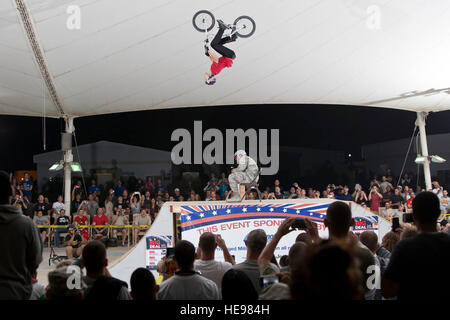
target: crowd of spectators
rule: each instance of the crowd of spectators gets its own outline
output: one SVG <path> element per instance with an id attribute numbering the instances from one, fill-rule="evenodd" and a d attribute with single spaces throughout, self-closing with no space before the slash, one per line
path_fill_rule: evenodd
<path id="1" fill-rule="evenodd" d="M 141 266 L 134 271 L 128 284 L 111 276 L 108 270 L 107 249 L 101 241 L 84 239 L 73 227 L 69 227 L 69 236 L 72 241 L 84 243 L 71 253 L 73 257 L 78 256 L 81 260 L 65 260 L 48 274 L 49 285 L 44 289 L 36 278 L 36 272 L 42 256 L 42 244 L 36 227 L 11 202 L 12 191 L 6 174 L 0 173 L 0 241 L 4 242 L 12 234 L 24 240 L 5 248 L 4 257 L 0 263 L 0 298 L 64 300 L 78 299 L 93 300 L 156 300 L 188 299 L 249 301 L 271 299 L 342 299 L 359 300 L 404 299 L 441 299 L 445 294 L 445 287 L 441 285 L 441 271 L 450 268 L 450 224 L 443 227 L 441 220 L 443 191 L 422 191 L 413 198 L 411 206 L 413 222 L 404 224 L 388 233 L 381 240 L 373 231 L 365 231 L 358 236 L 350 230 L 354 223 L 348 203 L 339 201 L 329 205 L 324 223 L 329 232 L 329 239 L 320 239 L 316 223 L 305 219 L 306 227 L 296 227 L 294 218 L 285 218 L 270 241 L 263 229 L 252 230 L 245 238 L 247 254 L 245 262 L 237 263 L 227 250 L 226 240 L 215 234 L 207 232 L 202 234 L 196 248 L 190 241 L 181 240 L 176 243 L 173 253 L 158 263 L 158 271 L 164 280 L 158 285 L 152 273 Z M 295 242 L 291 244 L 288 256 L 276 259 L 274 253 L 279 241 L 290 232 L 298 233 Z M 80 287 L 68 288 L 67 278 L 75 274 L 81 278 Z M 380 276 L 372 279 L 372 275 L 377 275 L 373 267 L 379 268 Z M 45 199 L 41 199 L 37 204 L 45 208 Z M 104 216 L 100 206 L 99 213 L 93 219 Z M 95 190 L 90 195 L 90 201 L 95 201 Z M 41 209 L 36 216 L 40 219 L 44 216 Z M 223 259 L 216 257 L 217 251 L 223 253 Z M 77 269 L 73 263 L 78 263 L 81 268 Z M 435 182 L 434 189 L 439 189 L 439 185 Z M 349 191 L 343 190 L 344 197 Z M 136 207 L 140 202 L 134 201 Z"/>
<path id="2" fill-rule="evenodd" d="M 61 195 L 52 202 L 44 194 L 38 194 L 33 204 L 34 183 L 27 172 L 20 184 L 13 180 L 11 204 L 20 209 L 39 226 L 59 225 L 51 235 L 48 228 L 40 227 L 39 230 L 42 242 L 53 241 L 56 246 L 65 245 L 69 251 L 69 225 L 74 226 L 76 234 L 81 234 L 84 240 L 96 239 L 100 240 L 117 239 L 117 244 L 123 246 L 131 242 L 136 243 L 140 235 L 145 233 L 146 227 L 134 227 L 130 232 L 125 228 L 119 226 L 130 225 L 148 226 L 152 224 L 162 205 L 168 201 L 214 201 L 226 199 L 230 189 L 226 175 L 223 171 L 218 179 L 213 172 L 202 190 L 195 190 L 191 181 L 181 185 L 168 188 L 158 177 L 155 183 L 152 178 L 138 179 L 132 184 L 125 184 L 120 180 L 116 181 L 114 186 L 106 190 L 104 185 L 97 185 L 96 179 L 91 179 L 88 186 L 84 186 L 81 180 L 76 181 L 71 194 L 71 206 L 67 209 Z M 426 190 L 418 186 L 414 186 L 411 177 L 406 173 L 399 179 L 388 169 L 380 179 L 376 176 L 364 187 L 358 183 L 351 189 L 346 185 L 338 185 L 330 184 L 323 190 L 308 187 L 303 188 L 296 182 L 289 185 L 282 185 L 279 179 L 275 179 L 273 184 L 261 187 L 261 199 L 318 199 L 323 198 L 353 201 L 383 217 L 391 219 L 411 212 L 413 199 L 420 193 Z M 439 219 L 440 227 L 445 229 L 447 222 L 447 216 L 450 205 L 450 198 L 447 191 L 438 182 L 434 180 L 432 192 L 436 194 L 440 201 L 441 215 Z M 113 228 L 104 227 L 94 228 L 90 231 L 78 227 L 88 225 L 117 226 Z M 253 191 L 246 196 L 247 200 L 258 199 L 257 193 Z M 80 242 L 75 242 L 75 247 Z"/>
<path id="3" fill-rule="evenodd" d="M 102 240 L 121 238 L 120 244 L 124 246 L 129 241 L 137 242 L 139 236 L 143 234 L 153 222 L 164 202 L 169 201 L 174 201 L 174 196 L 170 196 L 160 178 L 154 183 L 150 177 L 144 182 L 139 178 L 132 192 L 118 180 L 113 187 L 108 190 L 106 196 L 101 197 L 101 191 L 105 186 L 98 186 L 95 179 L 90 180 L 90 186 L 84 186 L 81 180 L 76 181 L 71 193 L 71 206 L 67 209 L 62 195 L 58 195 L 53 203 L 43 194 L 38 194 L 33 197 L 33 183 L 26 172 L 22 183 L 17 183 L 14 179 L 11 185 L 12 199 L 10 204 L 19 209 L 35 223 L 39 228 L 40 237 L 43 244 L 50 242 L 56 246 L 64 245 L 68 256 L 81 256 L 80 250 L 86 241 L 93 239 Z M 49 232 L 51 226 L 56 226 L 53 232 Z M 174 195 L 179 195 L 179 189 L 174 191 Z M 93 226 L 89 229 L 83 227 L 87 226 Z M 134 226 L 130 230 L 129 225 Z"/>

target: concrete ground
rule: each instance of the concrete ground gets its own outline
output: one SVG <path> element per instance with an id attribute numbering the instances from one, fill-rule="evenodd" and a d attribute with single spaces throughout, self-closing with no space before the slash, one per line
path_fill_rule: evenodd
<path id="1" fill-rule="evenodd" d="M 50 248 L 46 247 L 43 252 L 43 260 L 40 265 L 38 269 L 38 282 L 46 286 L 48 283 L 48 278 L 47 276 L 50 271 L 54 270 L 56 264 L 54 263 L 49 264 Z M 129 247 L 111 247 L 107 249 L 108 262 L 111 264 L 134 247 Z M 56 255 L 65 255 L 65 248 L 55 248 Z"/>

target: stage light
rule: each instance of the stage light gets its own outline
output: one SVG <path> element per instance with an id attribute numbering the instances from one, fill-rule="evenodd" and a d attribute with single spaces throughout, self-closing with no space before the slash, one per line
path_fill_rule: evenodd
<path id="1" fill-rule="evenodd" d="M 446 162 L 446 159 L 443 158 L 437 155 L 432 155 L 431 157 L 431 161 L 437 163 L 442 163 Z"/>
<path id="2" fill-rule="evenodd" d="M 435 163 L 443 163 L 447 160 L 437 155 L 434 155 L 426 157 L 424 156 L 418 155 L 415 160 L 415 163 L 420 164 L 421 164 L 425 163 L 427 159 Z"/>
<path id="3" fill-rule="evenodd" d="M 76 162 L 72 162 L 71 164 L 71 168 L 73 172 L 82 172 L 82 168 L 80 164 Z"/>
<path id="4" fill-rule="evenodd" d="M 420 164 L 422 164 L 426 162 L 427 157 L 418 155 L 415 160 L 415 163 Z"/>
<path id="5" fill-rule="evenodd" d="M 62 169 L 63 169 L 64 165 L 63 161 L 60 161 L 55 163 L 48 169 L 51 171 L 58 171 Z"/>

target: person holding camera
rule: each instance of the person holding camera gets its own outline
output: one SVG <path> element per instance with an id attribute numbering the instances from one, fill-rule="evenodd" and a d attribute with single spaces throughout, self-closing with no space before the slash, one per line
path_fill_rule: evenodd
<path id="1" fill-rule="evenodd" d="M 76 229 L 74 225 L 69 225 L 68 229 L 69 233 L 65 238 L 65 242 L 66 246 L 65 248 L 68 259 L 77 258 L 81 256 L 84 245 L 86 243 L 86 239 L 82 236 L 80 230 Z"/>
<path id="2" fill-rule="evenodd" d="M 12 205 L 18 208 L 18 209 L 22 209 L 24 211 L 28 209 L 27 201 L 25 201 L 26 197 L 25 200 L 20 194 L 16 194 L 13 201 L 12 200 Z"/>
<path id="3" fill-rule="evenodd" d="M 83 200 L 85 198 L 85 194 L 83 190 L 81 180 L 78 180 L 75 185 L 72 191 L 71 198 L 72 202 L 73 201 L 75 200 L 78 193 Z"/>
<path id="4" fill-rule="evenodd" d="M 378 191 L 378 187 L 374 185 L 371 188 L 368 199 L 370 202 L 370 209 L 376 213 L 378 213 L 379 209 L 381 205 L 381 202 L 383 198 L 382 194 Z"/>
<path id="5" fill-rule="evenodd" d="M 203 276 L 213 281 L 217 286 L 220 293 L 221 290 L 221 285 L 223 276 L 235 263 L 228 250 L 224 240 L 222 239 L 220 235 L 216 235 L 210 232 L 205 232 L 200 236 L 197 253 L 198 259 L 194 263 L 194 269 L 200 271 Z M 223 252 L 225 262 L 215 260 L 215 253 L 218 246 Z"/>
<path id="6" fill-rule="evenodd" d="M 436 194 L 437 195 L 439 199 L 443 197 L 443 187 L 441 186 L 440 185 L 438 181 L 433 181 L 432 183 L 433 187 L 432 192 Z"/>
<path id="7" fill-rule="evenodd" d="M 76 194 L 74 200 L 72 200 L 71 205 L 70 214 L 73 219 L 75 215 L 75 214 L 78 210 L 80 206 L 81 206 L 83 202 L 81 198 L 81 194 Z"/>
<path id="8" fill-rule="evenodd" d="M 362 205 L 362 206 L 367 205 L 368 200 L 367 196 L 365 192 L 362 188 L 361 185 L 357 184 L 355 187 L 354 198 L 356 203 Z"/>
<path id="9" fill-rule="evenodd" d="M 306 219 L 302 220 L 290 217 L 282 222 L 278 228 L 272 239 L 262 251 L 258 258 L 258 265 L 260 272 L 261 279 L 260 279 L 262 288 L 260 294 L 260 299 L 264 300 L 275 299 L 290 299 L 290 290 L 288 284 L 291 278 L 291 273 L 302 272 L 304 268 L 307 244 L 301 242 L 297 242 L 290 248 L 288 258 L 288 272 L 280 272 L 279 268 L 271 262 L 278 244 L 281 239 L 292 231 L 296 231 L 304 230 L 315 243 L 319 243 L 321 240 L 318 235 L 317 224 Z"/>
<path id="10" fill-rule="evenodd" d="M 132 199 L 130 207 L 131 209 L 131 213 L 134 214 L 139 214 L 141 210 L 141 203 L 140 199 L 142 198 L 140 192 L 134 192 L 132 196 Z"/>

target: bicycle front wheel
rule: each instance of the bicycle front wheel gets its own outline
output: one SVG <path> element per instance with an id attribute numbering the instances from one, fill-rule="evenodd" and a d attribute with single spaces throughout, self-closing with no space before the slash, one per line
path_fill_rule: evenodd
<path id="1" fill-rule="evenodd" d="M 206 10 L 201 10 L 194 14 L 192 21 L 194 27 L 197 31 L 202 32 L 208 31 L 208 32 L 212 30 L 215 24 L 215 18 L 213 14 L 210 11 Z"/>

